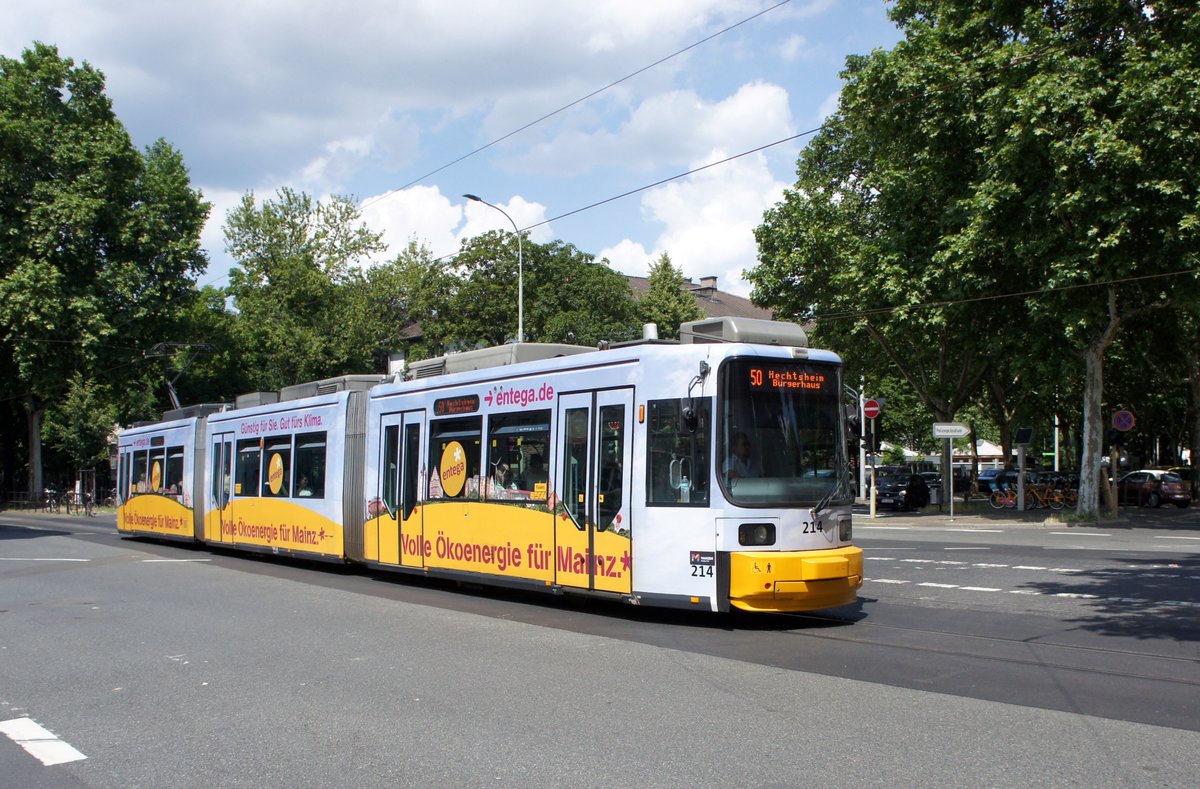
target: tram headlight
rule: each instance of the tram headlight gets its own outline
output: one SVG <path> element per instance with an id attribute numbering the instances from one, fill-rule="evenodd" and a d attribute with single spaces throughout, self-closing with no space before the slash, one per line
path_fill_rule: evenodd
<path id="1" fill-rule="evenodd" d="M 763 546 L 776 544 L 776 532 L 775 525 L 770 523 L 744 523 L 739 526 L 739 544 L 743 546 Z"/>
<path id="2" fill-rule="evenodd" d="M 839 542 L 850 542 L 852 539 L 852 519 L 849 517 L 838 519 Z"/>

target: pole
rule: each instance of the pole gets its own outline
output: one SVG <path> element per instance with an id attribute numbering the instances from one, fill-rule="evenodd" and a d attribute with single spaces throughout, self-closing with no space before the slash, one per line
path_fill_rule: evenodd
<path id="1" fill-rule="evenodd" d="M 950 503 L 949 518 L 950 523 L 954 521 L 954 501 L 953 480 L 952 439 L 948 437 L 945 440 L 945 452 L 950 458 L 950 471 L 949 494 L 949 505 Z"/>
<path id="2" fill-rule="evenodd" d="M 1022 513 L 1025 509 L 1025 445 L 1022 444 L 1018 446 L 1018 470 L 1017 493 L 1017 510 Z"/>
<path id="3" fill-rule="evenodd" d="M 860 438 L 859 445 L 859 457 L 858 472 L 859 476 L 858 485 L 858 489 L 861 495 L 866 489 L 867 476 L 866 465 L 867 451 L 864 443 Z M 864 414 L 865 395 L 863 389 L 860 389 L 858 396 L 859 420 L 859 425 L 864 427 L 866 422 Z"/>
<path id="4" fill-rule="evenodd" d="M 871 418 L 870 433 L 871 457 L 870 476 L 870 488 L 869 517 L 873 519 L 877 518 L 877 510 L 876 506 L 877 498 L 876 458 L 875 449 L 875 418 Z"/>
<path id="5" fill-rule="evenodd" d="M 520 343 L 524 342 L 523 319 L 523 249 L 522 236 L 516 223 L 508 213 L 499 207 L 473 194 L 464 194 L 463 198 L 484 204 L 498 211 L 508 219 L 512 225 L 514 233 L 518 240 L 518 324 L 516 342 Z"/>

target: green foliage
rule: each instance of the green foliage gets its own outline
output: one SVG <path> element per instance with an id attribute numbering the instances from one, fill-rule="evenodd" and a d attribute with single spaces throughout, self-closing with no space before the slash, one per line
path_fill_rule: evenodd
<path id="1" fill-rule="evenodd" d="M 641 323 L 653 323 L 658 326 L 659 336 L 664 339 L 677 339 L 680 325 L 685 322 L 702 319 L 704 314 L 697 304 L 692 294 L 685 289 L 686 282 L 681 269 L 673 265 L 668 255 L 665 251 L 651 266 L 648 278 L 649 288 L 637 301 L 638 313 Z"/>
<path id="2" fill-rule="evenodd" d="M 86 63 L 78 67 L 50 45 L 36 44 L 18 60 L 0 57 L 0 358 L 13 373 L 0 383 L 0 394 L 22 400 L 32 426 L 48 404 L 58 403 L 71 392 L 101 393 L 103 381 L 119 379 L 135 390 L 140 376 L 155 373 L 151 368 L 127 366 L 149 343 L 171 336 L 176 315 L 187 307 L 194 294 L 192 278 L 208 265 L 199 247 L 199 233 L 209 207 L 191 187 L 180 155 L 165 142 L 159 141 L 142 153 L 135 149 L 104 92 L 104 76 Z M 39 446 L 27 446 L 33 489 L 40 484 Z M 63 435 L 56 441 L 80 457 Z"/>
<path id="3" fill-rule="evenodd" d="M 79 372 L 71 376 L 65 396 L 48 410 L 43 425 L 43 431 L 48 445 L 53 447 L 67 459 L 73 469 L 90 469 L 107 462 L 109 449 L 108 443 L 116 422 L 116 411 L 110 391 L 84 378 Z"/>
<path id="4" fill-rule="evenodd" d="M 350 372 L 369 372 L 374 365 L 367 345 L 366 311 L 357 307 L 365 292 L 361 267 L 371 254 L 384 249 L 379 236 L 360 222 L 357 207 L 346 197 L 335 197 L 325 204 L 315 203 L 310 196 L 286 188 L 279 191 L 276 199 L 257 204 L 252 192 L 245 194 L 240 204 L 229 212 L 224 229 L 228 252 L 237 260 L 227 291 L 238 314 L 231 331 L 253 389 L 267 390 Z"/>
<path id="5" fill-rule="evenodd" d="M 1097 468 L 1103 357 L 1123 324 L 1141 311 L 1196 304 L 1200 174 L 1200 15 L 1194 3 L 1119 3 L 1097 0 L 965 4 L 948 0 L 904 0 L 891 13 L 907 35 L 894 49 L 849 58 L 838 110 L 799 158 L 797 184 L 757 230 L 762 264 L 751 274 L 757 299 L 787 316 L 819 319 L 819 338 L 851 357 L 851 369 L 872 376 L 893 372 L 903 377 L 934 416 L 946 420 L 971 400 L 988 405 L 1004 437 L 1011 421 L 1053 409 L 1069 394 L 1081 395 L 1084 407 L 1073 420 L 1083 434 L 1084 470 Z"/>
<path id="6" fill-rule="evenodd" d="M 494 231 L 464 241 L 459 255 L 450 263 L 429 260 L 427 251 L 412 246 L 391 265 L 370 275 L 374 309 L 395 317 L 397 326 L 420 326 L 420 338 L 412 349 L 411 358 L 470 348 L 499 345 L 516 340 L 518 304 L 517 272 L 517 243 L 511 233 Z M 625 339 L 637 331 L 634 304 L 625 278 L 572 245 L 557 240 L 545 244 L 523 241 L 525 340 L 593 345 L 602 340 Z"/>

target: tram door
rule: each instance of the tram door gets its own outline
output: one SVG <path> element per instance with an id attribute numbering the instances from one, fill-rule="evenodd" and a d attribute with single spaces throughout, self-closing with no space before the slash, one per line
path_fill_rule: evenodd
<path id="1" fill-rule="evenodd" d="M 212 466 L 207 497 L 211 511 L 205 516 L 205 538 L 210 541 L 233 542 L 234 529 L 229 505 L 232 475 L 234 433 L 229 432 L 214 435 L 209 451 Z"/>
<path id="2" fill-rule="evenodd" d="M 632 430 L 633 388 L 564 395 L 559 397 L 556 433 L 556 548 L 555 556 L 556 582 L 561 585 L 592 590 L 625 593 L 632 592 L 631 508 Z"/>
<path id="3" fill-rule="evenodd" d="M 421 512 L 417 505 L 422 497 L 421 487 L 424 482 L 421 472 L 421 437 L 424 433 L 424 410 L 385 415 L 382 422 L 383 446 L 379 498 L 384 508 L 371 514 L 383 516 L 380 522 L 378 536 L 378 557 L 380 562 L 419 567 L 424 565 L 424 558 L 420 550 L 423 539 Z"/>

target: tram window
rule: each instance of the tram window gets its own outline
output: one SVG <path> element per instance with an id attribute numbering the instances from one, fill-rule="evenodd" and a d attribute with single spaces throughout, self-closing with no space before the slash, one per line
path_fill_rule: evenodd
<path id="1" fill-rule="evenodd" d="M 496 415 L 489 418 L 489 431 L 487 469 L 489 475 L 485 491 L 487 497 L 494 499 L 522 499 L 543 500 L 547 499 L 548 479 L 544 461 L 550 436 L 550 409 L 541 411 Z"/>
<path id="2" fill-rule="evenodd" d="M 126 500 L 128 496 L 129 484 L 129 476 L 130 454 L 127 452 L 122 452 L 119 457 L 118 476 L 118 481 L 117 485 L 118 495 L 121 501 Z"/>
<path id="3" fill-rule="evenodd" d="M 294 475 L 296 482 L 295 496 L 302 498 L 324 498 L 326 483 L 326 461 L 327 437 L 325 432 L 296 434 L 296 445 Z"/>
<path id="4" fill-rule="evenodd" d="M 418 500 L 418 495 L 420 460 L 419 452 L 420 438 L 420 425 L 412 424 L 405 427 L 405 440 L 402 494 L 403 504 L 403 518 L 407 519 L 412 513 Z"/>
<path id="5" fill-rule="evenodd" d="M 132 488 L 132 493 L 137 494 L 145 493 L 149 490 L 148 473 L 149 453 L 146 449 L 134 453 L 131 479 L 133 483 Z"/>
<path id="6" fill-rule="evenodd" d="M 384 448 L 383 466 L 381 470 L 382 484 L 382 499 L 389 513 L 394 513 L 397 508 L 398 499 L 397 492 L 400 450 L 398 425 L 390 425 L 385 428 L 384 435 Z"/>
<path id="7" fill-rule="evenodd" d="M 722 396 L 722 432 L 719 437 L 721 482 L 730 501 L 740 505 L 761 506 L 815 502 L 828 495 L 841 502 L 848 498 L 850 489 L 846 475 L 844 432 L 841 419 L 841 389 L 837 367 L 830 364 L 797 360 L 784 362 L 738 359 L 729 361 L 721 367 L 719 389 Z"/>
<path id="8" fill-rule="evenodd" d="M 265 497 L 286 497 L 290 495 L 291 467 L 291 457 L 292 453 L 291 436 L 272 438 L 265 448 L 266 473 L 262 488 L 261 495 Z"/>
<path id="9" fill-rule="evenodd" d="M 647 477 L 647 503 L 653 505 L 708 506 L 710 493 L 710 471 L 711 419 L 712 403 L 710 397 L 687 400 L 673 399 L 648 401 Z M 685 404 L 696 413 L 696 428 L 694 432 L 681 430 L 681 411 Z"/>
<path id="10" fill-rule="evenodd" d="M 623 467 L 625 434 L 625 405 L 607 405 L 600 408 L 598 428 L 600 440 L 600 454 L 598 516 L 599 528 L 616 530 L 622 527 L 613 524 L 622 506 L 624 495 L 624 471 Z"/>
<path id="11" fill-rule="evenodd" d="M 178 497 L 183 491 L 184 461 L 184 450 L 182 446 L 172 446 L 167 449 L 166 466 L 166 471 L 163 484 L 166 494 Z"/>
<path id="12" fill-rule="evenodd" d="M 227 441 L 214 445 L 212 453 L 212 499 L 216 502 L 218 507 L 223 508 L 228 502 L 230 494 L 230 478 L 228 469 L 232 444 Z"/>
<path id="13" fill-rule="evenodd" d="M 589 474 L 588 457 L 589 408 L 567 409 L 564 414 L 565 428 L 563 436 L 561 475 L 558 481 L 561 502 L 577 528 L 581 530 L 586 529 L 588 510 L 586 500 L 587 482 Z"/>
<path id="14" fill-rule="evenodd" d="M 234 482 L 234 494 L 238 496 L 251 497 L 258 495 L 260 475 L 261 451 L 260 439 L 247 439 L 238 442 Z"/>
<path id="15" fill-rule="evenodd" d="M 482 417 L 470 417 L 469 418 L 440 420 L 430 423 L 429 467 L 430 471 L 429 499 L 478 498 L 482 431 Z"/>

